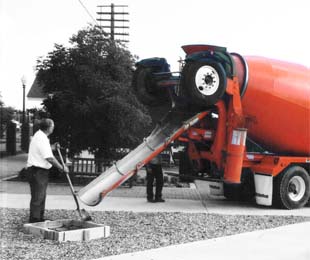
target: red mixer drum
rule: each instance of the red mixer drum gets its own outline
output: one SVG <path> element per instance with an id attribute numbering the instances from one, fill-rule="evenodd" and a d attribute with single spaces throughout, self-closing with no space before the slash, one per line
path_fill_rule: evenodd
<path id="1" fill-rule="evenodd" d="M 310 154 L 310 69 L 304 66 L 260 57 L 244 57 L 248 67 L 248 75 L 244 78 L 244 71 L 245 67 L 238 56 L 233 55 L 237 68 L 237 72 L 240 79 L 247 79 L 247 85 L 242 98 L 242 102 L 243 112 L 246 118 L 248 133 L 249 137 L 260 144 L 269 151 L 274 153 L 283 154 L 306 156 Z"/>

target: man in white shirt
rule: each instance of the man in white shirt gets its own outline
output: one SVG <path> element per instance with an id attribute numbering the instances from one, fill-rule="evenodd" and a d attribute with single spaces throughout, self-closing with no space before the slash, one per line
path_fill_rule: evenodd
<path id="1" fill-rule="evenodd" d="M 27 164 L 27 173 L 31 191 L 30 212 L 29 223 L 44 221 L 44 216 L 46 195 L 46 191 L 48 183 L 48 177 L 49 169 L 53 166 L 57 168 L 62 172 L 69 172 L 68 167 L 66 166 L 62 166 L 54 156 L 52 152 L 51 146 L 48 137 L 54 130 L 54 124 L 53 120 L 49 119 L 42 119 L 39 126 L 39 130 L 33 136 L 30 144 L 29 149 Z"/>

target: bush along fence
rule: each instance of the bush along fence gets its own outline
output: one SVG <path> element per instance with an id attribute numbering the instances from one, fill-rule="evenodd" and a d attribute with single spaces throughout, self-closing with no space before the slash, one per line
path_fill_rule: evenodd
<path id="1" fill-rule="evenodd" d="M 6 153 L 9 155 L 14 155 L 16 154 L 16 150 L 17 138 L 16 139 L 17 132 L 17 128 L 15 123 L 11 122 L 7 125 L 6 138 Z"/>
<path id="2" fill-rule="evenodd" d="M 0 155 L 2 156 L 6 156 L 15 155 L 20 152 L 22 151 L 24 152 L 28 152 L 29 145 L 31 133 L 32 131 L 32 126 L 28 123 L 26 123 L 19 128 L 15 122 L 8 122 L 5 134 L 2 139 L 1 137 L 0 150 Z"/>

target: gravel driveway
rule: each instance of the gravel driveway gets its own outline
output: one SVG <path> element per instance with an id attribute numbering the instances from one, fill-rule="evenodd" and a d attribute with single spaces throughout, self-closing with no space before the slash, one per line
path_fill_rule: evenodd
<path id="1" fill-rule="evenodd" d="M 236 234 L 251 231 L 270 228 L 301 222 L 310 221 L 310 217 L 278 216 L 251 216 L 245 215 L 239 216 L 197 213 L 145 213 L 123 212 L 91 212 L 94 222 L 109 225 L 111 228 L 111 237 L 83 242 L 58 242 L 49 240 L 45 240 L 23 232 L 23 224 L 27 222 L 28 216 L 28 210 L 24 209 L 16 209 L 0 208 L 1 220 L 0 224 L 1 244 L 1 259 L 9 260 L 20 259 L 55 259 L 59 260 L 74 259 L 92 259 L 112 255 L 125 253 L 189 242 Z M 78 219 L 76 212 L 71 210 L 47 210 L 45 217 L 52 220 L 69 218 Z"/>

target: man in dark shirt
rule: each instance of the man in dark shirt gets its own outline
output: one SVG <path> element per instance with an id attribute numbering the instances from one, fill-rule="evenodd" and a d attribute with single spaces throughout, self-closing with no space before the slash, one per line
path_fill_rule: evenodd
<path id="1" fill-rule="evenodd" d="M 158 156 L 152 159 L 149 164 L 146 165 L 147 179 L 147 201 L 150 202 L 165 202 L 165 201 L 162 197 L 162 190 L 164 181 L 163 180 L 163 174 L 161 162 L 161 157 L 159 154 Z M 155 178 L 156 179 L 155 198 L 154 200 L 154 197 L 153 186 L 154 182 Z"/>

